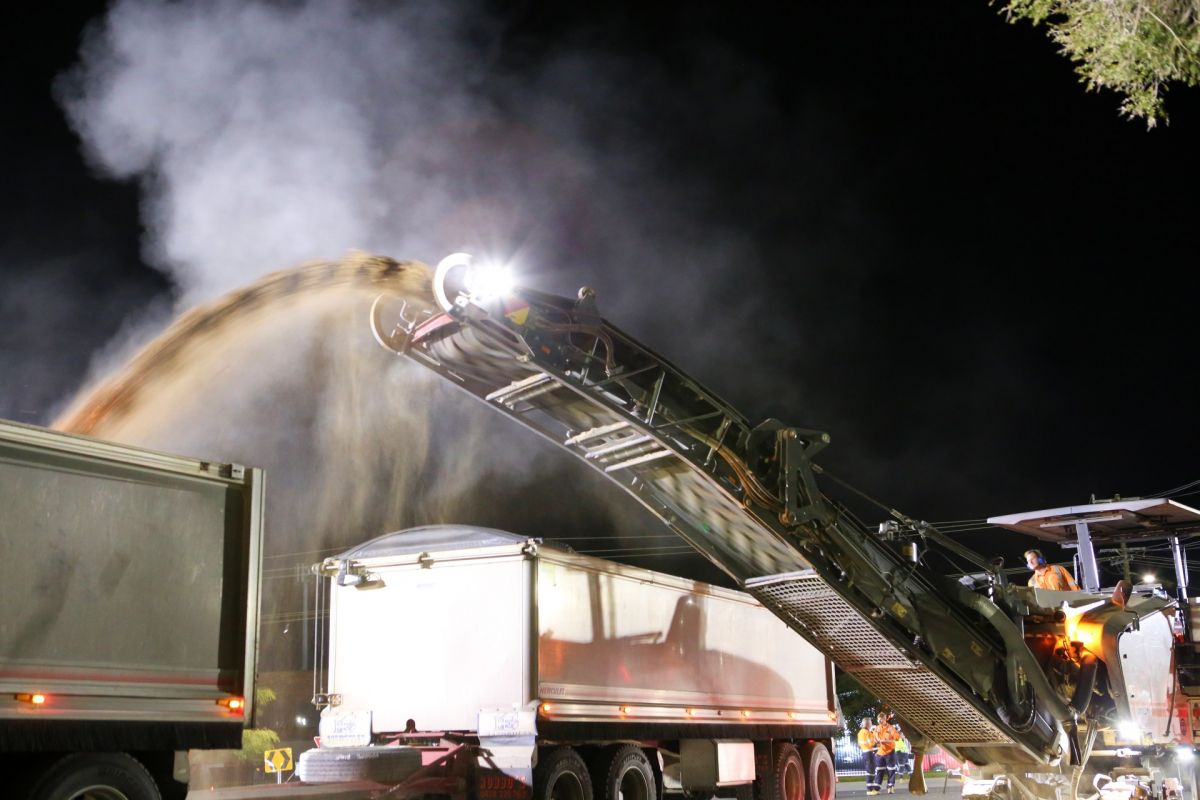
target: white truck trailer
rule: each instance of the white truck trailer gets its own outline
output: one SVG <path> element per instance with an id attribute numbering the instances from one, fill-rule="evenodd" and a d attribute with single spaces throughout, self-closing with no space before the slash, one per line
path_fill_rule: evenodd
<path id="1" fill-rule="evenodd" d="M 829 742 L 840 725 L 831 662 L 746 594 L 591 557 L 509 533 L 461 526 L 433 526 L 382 536 L 317 565 L 322 605 L 328 600 L 328 673 L 318 677 L 316 701 L 322 708 L 319 747 L 301 754 L 297 773 L 305 783 L 369 780 L 391 789 L 390 797 L 425 795 L 546 800 L 653 800 L 665 791 L 746 796 L 753 786 L 770 800 L 831 800 L 836 784 Z"/>
<path id="2" fill-rule="evenodd" d="M 187 749 L 241 746 L 241 733 L 253 714 L 264 478 L 259 470 L 174 456 L 0 420 L 0 754 L 0 786 L 4 797 L 56 800 L 81 797 L 130 800 L 183 796 Z"/>

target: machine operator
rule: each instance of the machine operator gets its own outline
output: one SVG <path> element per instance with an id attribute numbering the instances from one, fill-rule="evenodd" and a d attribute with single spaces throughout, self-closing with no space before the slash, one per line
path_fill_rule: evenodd
<path id="1" fill-rule="evenodd" d="M 1040 550 L 1032 549 L 1024 552 L 1027 565 L 1033 572 L 1028 584 L 1028 587 L 1060 591 L 1078 591 L 1079 587 L 1069 572 L 1060 565 L 1049 565 Z"/>

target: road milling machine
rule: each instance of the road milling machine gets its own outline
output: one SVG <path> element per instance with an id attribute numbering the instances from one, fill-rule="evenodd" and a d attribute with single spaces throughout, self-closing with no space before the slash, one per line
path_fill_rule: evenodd
<path id="1" fill-rule="evenodd" d="M 457 254 L 438 264 L 433 283 L 440 311 L 418 313 L 383 295 L 372 309 L 372 329 L 382 345 L 423 365 L 521 425 L 549 439 L 625 489 L 676 534 L 899 714 L 910 731 L 995 774 L 1004 774 L 1012 796 L 1068 798 L 1100 794 L 1093 776 L 1135 775 L 1128 791 L 1198 798 L 1191 762 L 1190 701 L 1176 674 L 1192 662 L 1184 579 L 1178 597 L 1137 590 L 1128 599 L 1105 592 L 1089 577 L 1082 592 L 1045 592 L 1010 583 L 1001 561 L 977 555 L 931 525 L 893 510 L 879 529 L 865 527 L 830 490 L 854 491 L 821 468 L 814 458 L 829 442 L 828 434 L 770 419 L 754 426 L 730 404 L 603 318 L 592 289 L 567 298 L 493 282 L 469 256 Z M 1073 531 L 1081 556 L 1094 545 L 1078 532 L 1099 514 L 1129 515 L 1131 527 L 1171 537 L 1181 569 L 1186 569 L 1182 542 L 1200 530 L 1200 512 L 1158 499 L 1146 507 L 1086 507 L 1067 524 L 1052 514 L 1039 522 L 1004 518 L 995 522 L 1029 532 Z M 948 577 L 930 566 L 930 555 L 939 549 L 972 564 L 967 578 Z"/>

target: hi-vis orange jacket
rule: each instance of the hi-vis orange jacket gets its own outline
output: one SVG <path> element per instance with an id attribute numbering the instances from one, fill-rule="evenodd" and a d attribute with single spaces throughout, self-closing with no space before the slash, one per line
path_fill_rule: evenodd
<path id="1" fill-rule="evenodd" d="M 885 722 L 876 726 L 875 733 L 878 743 L 878 755 L 883 756 L 888 755 L 894 751 L 896 743 L 900 736 L 898 729 L 889 723 Z"/>
<path id="2" fill-rule="evenodd" d="M 1070 574 L 1060 565 L 1049 565 L 1044 569 L 1035 571 L 1028 585 L 1033 588 L 1062 591 L 1077 591 L 1078 587 Z"/>

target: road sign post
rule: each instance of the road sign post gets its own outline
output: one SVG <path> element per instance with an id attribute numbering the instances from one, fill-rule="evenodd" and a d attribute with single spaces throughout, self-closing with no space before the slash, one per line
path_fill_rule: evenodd
<path id="1" fill-rule="evenodd" d="M 268 750 L 264 751 L 264 771 L 268 774 L 275 773 L 277 784 L 283 782 L 283 772 L 291 772 L 294 768 L 292 750 L 290 747 Z"/>

